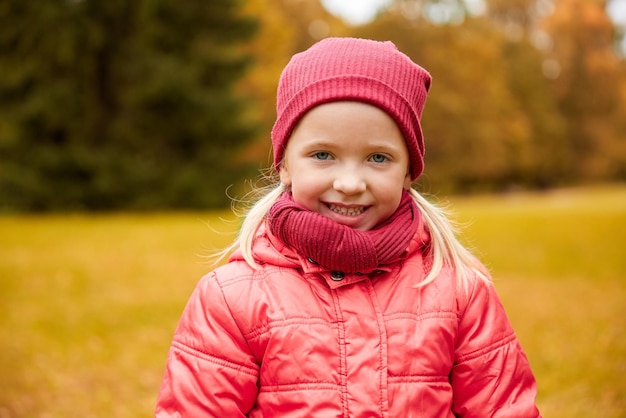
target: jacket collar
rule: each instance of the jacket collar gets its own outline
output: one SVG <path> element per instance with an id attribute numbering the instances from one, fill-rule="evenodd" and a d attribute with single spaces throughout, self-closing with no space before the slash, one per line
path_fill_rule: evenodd
<path id="1" fill-rule="evenodd" d="M 272 234 L 263 224 L 257 232 L 253 245 L 253 255 L 258 264 L 301 270 L 305 276 L 311 275 L 322 276 L 330 288 L 334 289 L 356 283 L 365 280 L 384 276 L 392 272 L 399 267 L 402 261 L 393 265 L 380 266 L 370 271 L 348 274 L 341 272 L 331 271 L 320 266 L 313 260 L 302 257 L 294 250 L 288 247 L 279 239 Z M 420 227 L 408 245 L 406 255 L 403 259 L 417 257 L 422 258 L 430 243 L 430 235 L 424 227 Z M 230 256 L 229 261 L 244 261 L 239 249 Z"/>

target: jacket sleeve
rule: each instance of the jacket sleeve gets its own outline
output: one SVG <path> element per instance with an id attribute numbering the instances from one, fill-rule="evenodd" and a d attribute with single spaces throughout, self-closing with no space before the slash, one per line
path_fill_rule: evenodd
<path id="1" fill-rule="evenodd" d="M 156 406 L 155 417 L 243 417 L 254 405 L 257 393 L 258 365 L 228 308 L 222 290 L 219 286 L 214 274 L 209 274 L 202 279 L 191 296 L 184 310 L 173 339 L 168 355 L 165 373 Z"/>
<path id="2" fill-rule="evenodd" d="M 493 286 L 489 283 L 477 281 L 465 302 L 460 304 L 461 312 L 455 358 L 451 379 L 454 394 L 453 411 L 456 416 L 465 418 L 486 417 L 536 418 L 541 416 L 535 404 L 536 390 L 536 383 L 526 356 L 522 349 Z"/>

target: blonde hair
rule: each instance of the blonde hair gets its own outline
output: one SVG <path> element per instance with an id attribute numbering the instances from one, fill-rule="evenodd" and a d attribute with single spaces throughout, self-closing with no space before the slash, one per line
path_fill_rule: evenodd
<path id="1" fill-rule="evenodd" d="M 464 290 L 468 289 L 472 280 L 490 281 L 489 276 L 482 264 L 477 259 L 457 238 L 458 228 L 450 220 L 449 214 L 445 209 L 430 202 L 415 189 L 410 187 L 409 193 L 414 200 L 422 216 L 431 237 L 430 248 L 430 253 L 432 257 L 432 266 L 425 279 L 414 287 L 422 287 L 434 281 L 445 266 L 451 267 L 455 272 L 457 283 Z M 286 189 L 284 185 L 274 182 L 268 185 L 256 188 L 247 197 L 256 196 L 256 203 L 239 215 L 244 218 L 237 237 L 231 245 L 220 253 L 223 257 L 237 249 L 241 251 L 242 257 L 253 268 L 259 267 L 252 254 L 252 246 L 259 227 L 262 225 L 269 210 Z M 271 177 L 266 175 L 263 179 L 272 181 Z M 240 211 L 234 208 L 236 213 Z"/>

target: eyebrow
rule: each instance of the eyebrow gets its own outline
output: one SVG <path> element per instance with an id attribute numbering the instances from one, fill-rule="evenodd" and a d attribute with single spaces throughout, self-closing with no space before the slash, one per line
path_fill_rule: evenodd
<path id="1" fill-rule="evenodd" d="M 325 140 L 327 139 L 318 139 L 312 138 L 314 139 L 307 140 L 302 144 L 302 148 L 306 150 L 321 149 L 330 149 L 335 148 L 338 146 L 336 142 Z"/>
<path id="2" fill-rule="evenodd" d="M 395 149 L 400 148 L 399 146 L 390 144 L 389 141 L 384 140 L 380 140 L 382 141 L 375 142 L 371 144 L 370 143 L 371 147 L 376 148 L 391 149 Z"/>
<path id="3" fill-rule="evenodd" d="M 304 142 L 302 146 L 307 149 L 314 148 L 327 148 L 331 149 L 339 146 L 336 141 L 332 141 L 325 139 L 317 139 L 313 138 Z M 385 140 L 381 140 L 368 144 L 366 148 L 372 150 L 378 150 L 388 152 L 396 152 L 402 149 L 399 146 L 391 145 Z"/>
<path id="4" fill-rule="evenodd" d="M 388 143 L 388 141 L 381 140 L 370 144 L 368 144 L 367 149 L 372 149 L 370 150 L 376 151 L 394 153 L 400 152 L 404 149 L 403 148 L 402 146 L 392 145 Z"/>

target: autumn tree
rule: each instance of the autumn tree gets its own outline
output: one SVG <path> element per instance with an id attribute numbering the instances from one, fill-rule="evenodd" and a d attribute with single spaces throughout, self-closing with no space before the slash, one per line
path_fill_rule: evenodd
<path id="1" fill-rule="evenodd" d="M 426 14 L 407 14 L 406 7 L 393 9 L 371 24 L 355 31 L 358 36 L 371 36 L 381 39 L 391 39 L 415 61 L 430 71 L 433 76 L 433 83 L 424 114 L 423 123 L 427 146 L 425 175 L 420 180 L 425 188 L 463 192 L 475 190 L 500 190 L 514 187 L 531 185 L 544 187 L 555 172 L 544 170 L 537 155 L 550 146 L 539 138 L 548 134 L 558 141 L 562 126 L 555 115 L 555 103 L 550 100 L 547 82 L 541 72 L 541 57 L 528 42 L 513 42 L 485 17 L 466 14 L 462 21 L 453 24 L 431 21 Z"/>
<path id="2" fill-rule="evenodd" d="M 497 190 L 513 187 L 547 187 L 587 180 L 615 180 L 623 178 L 626 164 L 623 141 L 619 134 L 624 129 L 624 67 L 613 50 L 613 27 L 606 14 L 603 3 L 590 0 L 487 0 L 485 9 L 477 13 L 464 0 L 396 0 L 382 16 L 371 24 L 353 30 L 357 36 L 390 39 L 433 74 L 434 80 L 423 118 L 427 144 L 427 171 L 421 181 L 434 188 L 454 191 Z"/>
<path id="3" fill-rule="evenodd" d="M 558 74 L 553 78 L 553 92 L 562 113 L 567 120 L 567 134 L 570 151 L 569 164 L 574 179 L 579 181 L 615 179 L 619 174 L 623 176 L 626 157 L 624 142 L 623 122 L 626 118 L 624 111 L 624 96 L 620 88 L 624 83 L 624 73 L 620 69 L 620 63 L 614 49 L 614 28 L 604 9 L 604 3 L 590 0 L 557 0 L 554 11 L 543 23 L 543 28 L 550 35 L 552 47 L 547 53 L 557 67 Z"/>
<path id="4" fill-rule="evenodd" d="M 245 50 L 254 58 L 255 70 L 248 73 L 239 87 L 254 97 L 257 104 L 255 112 L 262 124 L 253 143 L 247 148 L 242 158 L 253 163 L 258 167 L 265 168 L 271 164 L 270 151 L 270 131 L 276 116 L 275 108 L 276 90 L 280 74 L 292 55 L 307 48 L 320 39 L 330 36 L 345 36 L 349 34 L 348 29 L 341 20 L 329 14 L 318 1 L 300 0 L 247 0 L 244 11 L 249 14 L 258 17 L 260 27 L 256 36 L 246 45 Z"/>

